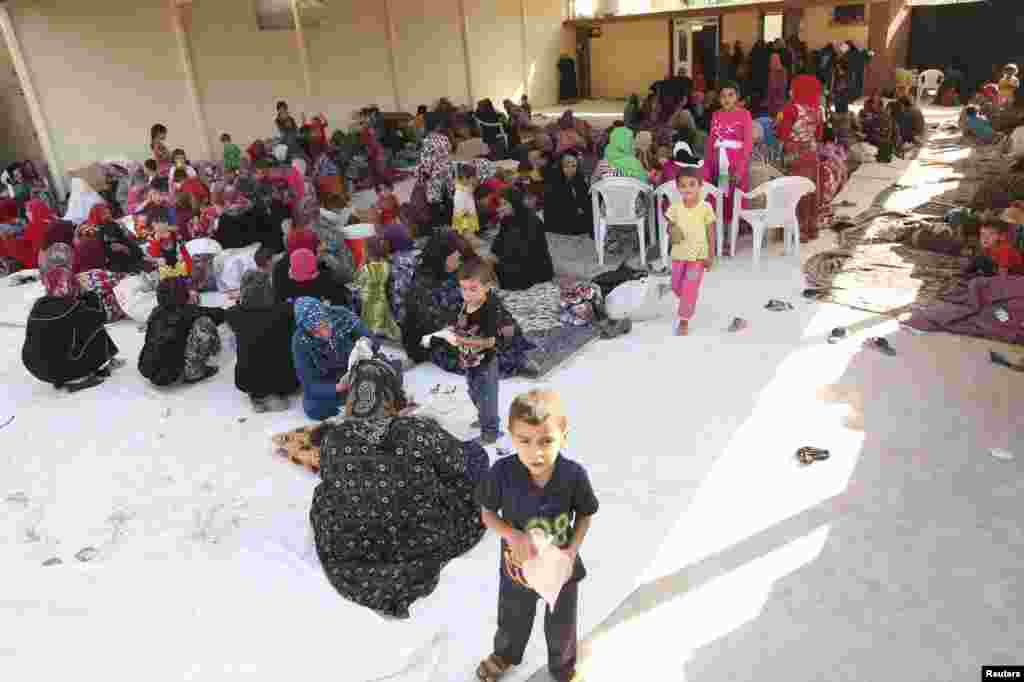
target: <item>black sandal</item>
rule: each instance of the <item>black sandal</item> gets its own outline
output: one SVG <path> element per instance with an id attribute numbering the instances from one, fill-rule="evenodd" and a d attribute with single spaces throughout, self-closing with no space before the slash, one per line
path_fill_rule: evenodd
<path id="1" fill-rule="evenodd" d="M 785 311 L 794 310 L 793 306 L 789 303 L 781 300 L 771 299 L 764 307 L 769 310 L 774 311 Z"/>
<path id="2" fill-rule="evenodd" d="M 104 382 L 105 377 L 96 375 L 93 375 L 88 378 L 78 382 L 64 384 L 63 386 L 69 393 L 73 393 L 100 385 Z"/>
<path id="3" fill-rule="evenodd" d="M 1024 365 L 1014 363 L 1001 353 L 996 351 L 990 351 L 990 361 L 995 364 L 1001 366 L 1020 372 L 1024 372 Z"/>
<path id="4" fill-rule="evenodd" d="M 828 338 L 828 343 L 833 344 L 837 343 L 841 340 L 845 338 L 847 334 L 847 330 L 842 327 L 837 327 L 832 330 Z"/>
<path id="5" fill-rule="evenodd" d="M 895 356 L 896 352 L 886 339 L 881 337 L 872 337 L 865 341 L 864 347 L 873 348 L 889 356 Z"/>
<path id="6" fill-rule="evenodd" d="M 796 459 L 805 466 L 811 464 L 816 461 L 823 461 L 829 459 L 830 455 L 829 451 L 823 449 L 806 446 L 798 449 L 796 453 Z"/>

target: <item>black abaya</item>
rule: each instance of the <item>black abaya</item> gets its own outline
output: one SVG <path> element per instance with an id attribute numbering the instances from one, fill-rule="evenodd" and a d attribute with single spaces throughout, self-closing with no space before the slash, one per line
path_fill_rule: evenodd
<path id="1" fill-rule="evenodd" d="M 28 319 L 22 354 L 23 364 L 30 374 L 41 381 L 60 386 L 70 381 L 90 376 L 109 362 L 119 351 L 104 327 L 108 315 L 95 294 L 84 294 L 78 298 L 42 297 L 34 304 Z"/>
<path id="2" fill-rule="evenodd" d="M 561 163 L 556 160 L 549 167 L 545 174 L 544 214 L 545 218 L 544 223 L 548 232 L 572 235 L 593 234 L 593 204 L 587 185 L 582 173 L 578 172 L 571 181 L 566 179 L 561 167 Z"/>
<path id="3" fill-rule="evenodd" d="M 496 270 L 501 288 L 507 290 L 522 290 L 527 289 L 539 283 L 551 281 L 554 276 L 553 265 L 543 223 L 534 213 L 528 211 L 523 212 L 502 224 L 500 232 L 492 246 L 492 252 L 499 260 Z"/>

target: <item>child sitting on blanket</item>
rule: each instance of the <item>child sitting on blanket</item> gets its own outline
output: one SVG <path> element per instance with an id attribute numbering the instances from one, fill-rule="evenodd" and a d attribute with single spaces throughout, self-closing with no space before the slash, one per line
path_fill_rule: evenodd
<path id="1" fill-rule="evenodd" d="M 159 260 L 160 280 L 179 277 L 190 277 L 192 272 L 192 263 L 191 258 L 184 244 L 179 240 L 177 228 L 173 223 L 170 213 L 166 207 L 158 206 L 147 210 L 146 219 L 153 236 L 148 245 L 148 256 Z"/>
<path id="2" fill-rule="evenodd" d="M 196 170 L 189 164 L 186 153 L 183 149 L 177 148 L 172 154 L 173 171 L 180 170 L 184 170 L 188 177 L 196 177 L 198 174 Z"/>
<path id="3" fill-rule="evenodd" d="M 548 606 L 544 620 L 550 672 L 556 681 L 567 682 L 576 676 L 578 585 L 587 573 L 578 553 L 600 506 L 585 467 L 559 453 L 567 442 L 567 417 L 560 396 L 553 391 L 537 389 L 516 397 L 510 408 L 508 422 L 517 456 L 499 459 L 478 486 L 475 498 L 480 505 L 483 523 L 501 537 L 501 553 L 499 570 L 498 625 L 494 651 L 479 664 L 475 675 L 482 682 L 495 682 L 521 661 L 532 631 L 538 597 L 540 590 L 528 580 L 541 548 L 532 536 L 537 535 L 544 546 L 553 545 L 570 561 L 571 571 L 567 581 L 556 592 L 553 606 Z M 545 573 L 543 565 L 535 573 Z"/>
<path id="4" fill-rule="evenodd" d="M 694 312 L 704 272 L 711 269 L 712 262 L 711 245 L 715 243 L 714 233 L 716 218 L 715 213 L 707 202 L 701 200 L 701 190 L 703 179 L 703 162 L 688 154 L 686 149 L 680 149 L 675 159 L 680 166 L 677 186 L 682 199 L 670 206 L 667 215 L 671 248 L 672 267 L 671 282 L 673 291 L 679 297 L 678 318 L 676 336 L 688 335 L 688 323 Z"/>
<path id="5" fill-rule="evenodd" d="M 999 89 L 999 103 L 1002 107 L 1011 102 L 1020 84 L 1018 77 L 1018 69 L 1017 65 L 1012 63 L 1005 66 L 1003 72 L 1003 76 L 1000 80 L 998 85 Z"/>
<path id="6" fill-rule="evenodd" d="M 452 228 L 464 238 L 474 237 L 480 231 L 480 227 L 474 195 L 478 185 L 476 167 L 468 164 L 458 164 L 455 187 L 453 219 Z"/>
<path id="7" fill-rule="evenodd" d="M 1024 274 L 1024 257 L 1011 240 L 1011 225 L 1001 220 L 993 220 L 981 226 L 979 236 L 982 254 L 976 257 L 969 268 L 969 273 L 990 276 L 997 274 L 1005 275 L 1010 274 Z"/>
<path id="8" fill-rule="evenodd" d="M 977 138 L 980 142 L 985 144 L 995 142 L 997 138 L 997 134 L 989 121 L 981 116 L 976 106 L 969 106 L 965 109 L 964 116 L 964 127 L 968 133 Z"/>
<path id="9" fill-rule="evenodd" d="M 144 171 L 146 179 L 146 185 L 150 187 L 159 175 L 159 166 L 156 160 L 151 158 L 146 160 L 144 163 Z"/>

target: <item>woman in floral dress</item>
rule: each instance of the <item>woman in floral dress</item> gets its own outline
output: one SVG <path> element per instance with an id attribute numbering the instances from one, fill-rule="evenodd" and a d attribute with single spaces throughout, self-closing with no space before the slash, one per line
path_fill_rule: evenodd
<path id="1" fill-rule="evenodd" d="M 817 238 L 820 202 L 821 178 L 820 174 L 819 143 L 823 136 L 824 123 L 821 102 L 821 84 L 815 76 L 801 75 L 793 80 L 791 101 L 783 111 L 778 133 L 783 143 L 784 157 L 788 175 L 806 177 L 815 183 L 815 191 L 802 197 L 797 207 L 801 243 Z"/>

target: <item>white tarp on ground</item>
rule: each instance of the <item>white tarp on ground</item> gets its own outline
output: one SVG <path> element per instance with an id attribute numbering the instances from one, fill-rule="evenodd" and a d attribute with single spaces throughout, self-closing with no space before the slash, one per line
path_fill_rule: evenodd
<path id="1" fill-rule="evenodd" d="M 296 401 L 288 413 L 255 415 L 233 385 L 233 355 L 226 328 L 222 372 L 207 384 L 161 391 L 145 383 L 134 368 L 144 336 L 130 323 L 108 327 L 129 364 L 101 386 L 69 396 L 31 379 L 19 363 L 23 329 L 0 328 L 0 380 L 16 421 L 0 431 L 0 495 L 14 497 L 2 504 L 0 558 L 7 570 L 0 602 L 17 607 L 17 627 L 6 628 L 5 650 L 14 657 L 6 668 L 24 679 L 57 679 L 83 671 L 102 652 L 104 679 L 224 680 L 251 674 L 326 675 L 352 682 L 384 678 L 409 682 L 469 680 L 480 657 L 489 652 L 496 622 L 498 542 L 494 534 L 445 569 L 436 593 L 413 605 L 409 621 L 386 620 L 339 597 L 321 573 L 306 520 L 316 477 L 270 453 L 270 435 L 307 423 Z M 757 274 L 744 255 L 707 277 L 693 336 L 683 341 L 670 335 L 669 317 L 641 325 L 623 339 L 591 345 L 550 380 L 569 400 L 572 434 L 568 454 L 587 465 L 603 505 L 582 553 L 591 574 L 581 592 L 580 632 L 590 632 L 631 592 L 721 444 L 709 430 L 706 448 L 689 437 L 669 447 L 664 427 L 684 410 L 676 376 L 687 375 L 690 387 L 718 385 L 720 372 L 745 377 L 744 363 L 728 368 L 677 351 L 681 342 L 701 356 L 720 345 L 732 315 L 749 317 L 761 343 L 798 338 L 810 311 L 779 314 L 761 309 L 768 297 L 796 300 L 802 285 L 795 261 L 766 254 Z M 464 385 L 461 379 L 422 365 L 406 375 L 415 398 L 425 403 L 434 384 Z M 456 434 L 467 436 L 472 410 L 464 393 L 441 417 Z M 525 663 L 509 680 L 523 680 L 546 662 L 540 620 Z M 638 363 L 662 366 L 663 385 L 637 384 Z M 515 394 L 532 384 L 508 380 L 501 385 L 502 414 Z M 703 398 L 702 418 L 725 426 L 725 415 Z M 100 550 L 94 562 L 80 563 L 73 555 L 88 545 Z M 20 290 L 0 288 L 0 308 L 14 294 Z M 730 381 L 725 398 L 745 391 Z M 625 419 L 637 428 L 608 427 Z M 672 297 L 665 298 L 666 316 L 673 314 Z M 64 564 L 41 567 L 54 556 Z"/>

